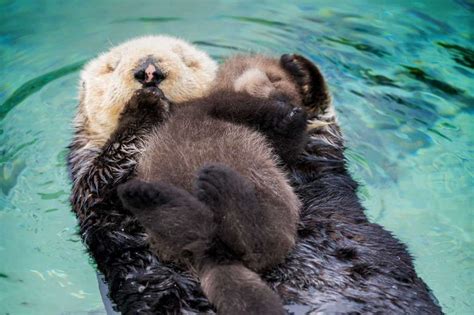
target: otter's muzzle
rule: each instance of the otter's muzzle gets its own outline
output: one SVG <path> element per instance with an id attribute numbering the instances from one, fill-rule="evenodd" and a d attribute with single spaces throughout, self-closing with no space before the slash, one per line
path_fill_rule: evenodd
<path id="1" fill-rule="evenodd" d="M 165 76 L 151 60 L 147 60 L 135 70 L 134 75 L 135 79 L 141 83 L 145 86 L 158 86 L 165 78 Z"/>

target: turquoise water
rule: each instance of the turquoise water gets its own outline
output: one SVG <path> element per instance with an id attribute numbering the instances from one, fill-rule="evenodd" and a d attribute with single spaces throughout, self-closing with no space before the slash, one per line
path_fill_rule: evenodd
<path id="1" fill-rule="evenodd" d="M 406 243 L 416 259 L 417 271 L 434 291 L 446 314 L 466 314 L 474 312 L 474 165 L 473 161 L 474 119 L 474 4 L 471 0 L 441 1 L 329 1 L 256 2 L 206 1 L 197 2 L 149 1 L 0 1 L 0 314 L 104 314 L 93 265 L 76 234 L 75 220 L 68 206 L 69 185 L 64 159 L 72 131 L 70 122 L 74 114 L 78 70 L 85 60 L 94 57 L 97 53 L 132 37 L 145 34 L 168 33 L 192 41 L 218 59 L 235 53 L 252 51 L 277 54 L 296 51 L 313 59 L 324 70 L 333 92 L 335 104 L 348 146 L 347 154 L 353 175 L 363 184 L 360 194 L 371 220 L 387 227 Z"/>

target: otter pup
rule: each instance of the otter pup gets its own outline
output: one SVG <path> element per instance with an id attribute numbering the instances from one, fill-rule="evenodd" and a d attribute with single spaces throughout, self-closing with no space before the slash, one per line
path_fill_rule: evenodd
<path id="1" fill-rule="evenodd" d="M 283 314 L 284 310 L 278 296 L 262 281 L 257 273 L 281 263 L 294 245 L 300 205 L 274 155 L 276 153 L 282 162 L 288 163 L 296 159 L 305 144 L 306 114 L 302 109 L 291 104 L 293 90 L 277 89 L 268 80 L 264 80 L 265 73 L 252 67 L 256 61 L 267 60 L 269 64 L 273 59 L 258 56 L 229 60 L 233 64 L 247 62 L 243 72 L 224 73 L 233 67 L 224 67 L 220 74 L 228 77 L 229 86 L 217 85 L 207 97 L 180 104 L 170 105 L 158 88 L 144 88 L 132 98 L 123 115 L 124 123 L 153 118 L 164 123 L 153 130 L 138 162 L 137 178 L 119 186 L 118 194 L 125 207 L 133 213 L 151 236 L 152 247 L 163 260 L 184 263 L 192 267 L 200 277 L 203 291 L 221 314 Z M 264 87 L 267 94 L 254 96 L 252 91 L 261 91 Z M 165 110 L 171 107 L 169 115 Z"/>

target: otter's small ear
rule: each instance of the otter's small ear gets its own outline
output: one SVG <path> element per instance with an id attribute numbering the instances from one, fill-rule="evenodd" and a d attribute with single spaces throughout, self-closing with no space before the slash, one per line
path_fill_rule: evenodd
<path id="1" fill-rule="evenodd" d="M 189 49 L 190 48 L 183 47 L 181 44 L 177 43 L 172 47 L 172 51 L 176 53 L 188 67 L 193 68 L 198 68 L 200 67 L 200 63 L 199 61 Z"/>
<path id="2" fill-rule="evenodd" d="M 121 55 L 117 54 L 109 54 L 106 59 L 104 72 L 113 72 L 117 67 L 121 59 Z"/>

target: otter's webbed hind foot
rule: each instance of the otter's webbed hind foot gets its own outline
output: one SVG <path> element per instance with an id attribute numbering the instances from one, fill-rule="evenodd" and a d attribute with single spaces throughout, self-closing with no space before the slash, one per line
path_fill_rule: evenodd
<path id="1" fill-rule="evenodd" d="M 213 211 L 217 211 L 220 216 L 225 216 L 226 212 L 225 206 L 231 206 L 241 208 L 254 207 L 258 205 L 253 184 L 237 172 L 227 166 L 218 164 L 211 164 L 204 167 L 199 171 L 196 183 L 197 196 L 199 200 L 207 204 Z M 218 212 L 223 211 L 223 213 Z"/>
<path id="2" fill-rule="evenodd" d="M 312 136 L 305 149 L 310 155 L 305 155 L 297 161 L 309 164 L 320 163 L 317 161 L 324 161 L 324 169 L 328 169 L 327 161 L 343 162 L 343 140 L 341 132 L 336 120 L 336 113 L 331 103 L 331 97 L 329 89 L 321 72 L 311 61 L 302 56 L 295 54 L 290 55 L 286 54 L 281 56 L 280 62 L 282 67 L 292 76 L 299 89 L 303 102 L 303 106 L 307 110 L 309 118 L 307 129 L 307 134 Z M 335 168 L 340 169 L 345 163 L 331 163 L 330 168 L 333 173 Z"/>
<path id="3" fill-rule="evenodd" d="M 312 114 L 316 116 L 325 114 L 331 104 L 331 97 L 323 76 L 318 68 L 308 59 L 298 54 L 285 54 L 281 56 L 280 61 L 281 66 L 292 76 L 300 91 L 302 98 L 304 107 Z"/>
<path id="4" fill-rule="evenodd" d="M 208 249 L 209 244 L 214 236 L 214 220 L 212 211 L 195 197 L 186 191 L 167 183 L 161 182 L 148 183 L 138 180 L 132 180 L 118 187 L 118 195 L 126 209 L 130 210 L 138 220 L 148 231 L 153 240 L 152 244 L 161 256 L 172 260 L 189 259 L 196 259 L 201 257 Z"/>
<path id="5" fill-rule="evenodd" d="M 271 215 L 258 202 L 254 184 L 234 170 L 224 165 L 210 165 L 201 169 L 196 180 L 196 193 L 199 199 L 213 211 L 217 226 L 216 237 L 251 269 L 257 269 L 268 264 L 265 256 L 274 249 L 267 248 L 265 244 L 271 244 L 266 240 L 275 236 L 267 234 L 267 230 L 260 227 L 266 226 L 271 219 Z"/>
<path id="6" fill-rule="evenodd" d="M 218 228 L 216 236 L 238 256 L 254 252 L 258 246 L 262 237 L 259 227 L 265 223 L 258 202 L 254 185 L 248 180 L 232 169 L 224 165 L 214 164 L 205 167 L 200 170 L 196 182 L 196 193 L 199 200 L 208 205 L 211 210 L 213 211 Z"/>

